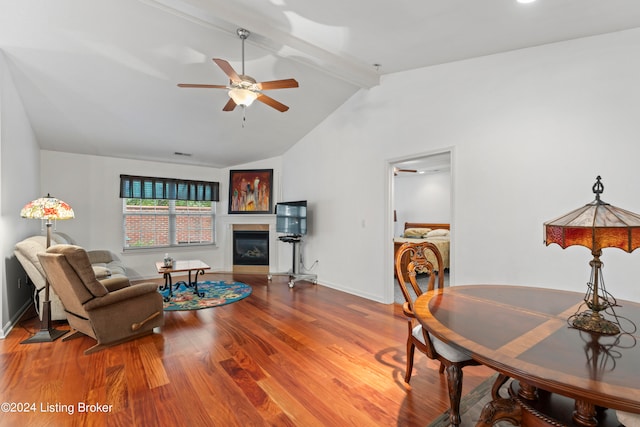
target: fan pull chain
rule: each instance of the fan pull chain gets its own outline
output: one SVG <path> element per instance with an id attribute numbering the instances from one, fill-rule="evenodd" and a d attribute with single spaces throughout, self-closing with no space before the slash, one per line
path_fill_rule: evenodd
<path id="1" fill-rule="evenodd" d="M 245 126 L 246 118 L 246 106 L 242 105 L 242 128 L 246 127 Z"/>

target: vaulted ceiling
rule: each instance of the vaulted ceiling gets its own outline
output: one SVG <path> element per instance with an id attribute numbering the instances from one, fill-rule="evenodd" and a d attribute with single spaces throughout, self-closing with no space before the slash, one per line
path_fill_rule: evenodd
<path id="1" fill-rule="evenodd" d="M 543 0 L 523 5 L 514 0 L 323 0 L 226 0 L 0 0 L 0 46 L 41 147 L 49 150 L 147 160 L 227 167 L 282 154 L 360 89 L 365 91 L 379 84 L 385 74 L 640 26 L 640 3 L 636 0 Z M 225 113 L 221 111 L 229 98 L 225 90 L 178 88 L 177 83 L 228 84 L 228 78 L 211 58 L 225 58 L 239 74 L 241 70 L 241 42 L 235 31 L 241 27 L 252 32 L 245 44 L 245 73 L 260 81 L 295 78 L 301 87 L 268 91 L 268 95 L 290 107 L 284 114 L 260 102 Z"/>

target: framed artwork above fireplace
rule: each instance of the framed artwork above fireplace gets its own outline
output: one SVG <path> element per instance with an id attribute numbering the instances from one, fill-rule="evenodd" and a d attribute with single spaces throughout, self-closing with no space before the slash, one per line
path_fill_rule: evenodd
<path id="1" fill-rule="evenodd" d="M 273 206 L 272 198 L 273 186 L 273 169 L 256 169 L 254 170 L 230 170 L 229 191 L 229 199 L 228 214 L 271 214 Z"/>

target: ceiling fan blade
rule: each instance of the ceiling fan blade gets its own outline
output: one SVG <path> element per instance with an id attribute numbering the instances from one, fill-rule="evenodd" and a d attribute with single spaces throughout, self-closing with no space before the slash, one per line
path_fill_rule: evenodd
<path id="1" fill-rule="evenodd" d="M 176 86 L 183 88 L 211 88 L 228 89 L 228 86 L 224 85 L 219 85 L 199 84 L 179 84 Z"/>
<path id="2" fill-rule="evenodd" d="M 223 109 L 223 111 L 233 111 L 235 108 L 237 104 L 235 103 L 233 99 L 229 98 L 228 102 L 226 104 Z"/>
<path id="3" fill-rule="evenodd" d="M 402 169 L 395 167 L 394 168 L 393 173 L 394 171 L 394 176 L 397 176 L 399 172 L 417 173 L 418 171 L 414 169 Z"/>
<path id="4" fill-rule="evenodd" d="M 217 58 L 213 58 L 213 60 L 223 71 L 230 79 L 233 82 L 239 82 L 242 80 L 239 76 L 227 61 L 222 59 Z"/>
<path id="5" fill-rule="evenodd" d="M 292 79 L 287 79 L 271 81 L 263 82 L 255 84 L 259 90 L 270 90 L 274 89 L 293 88 L 299 87 L 298 83 L 295 79 L 291 78 Z"/>
<path id="6" fill-rule="evenodd" d="M 281 112 L 286 112 L 289 108 L 289 107 L 264 94 L 258 94 L 257 100 L 264 103 Z"/>

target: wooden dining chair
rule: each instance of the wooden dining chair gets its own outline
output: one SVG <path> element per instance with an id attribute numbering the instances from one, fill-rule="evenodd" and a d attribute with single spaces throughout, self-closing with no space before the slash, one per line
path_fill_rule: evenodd
<path id="1" fill-rule="evenodd" d="M 409 383 L 412 374 L 414 353 L 416 347 L 433 360 L 438 360 L 440 364 L 439 373 L 446 372 L 446 378 L 450 401 L 450 409 L 449 420 L 451 425 L 458 426 L 462 420 L 459 413 L 463 378 L 462 367 L 479 364 L 461 350 L 440 340 L 432 335 L 418 323 L 414 314 L 413 306 L 415 299 L 424 293 L 417 283 L 417 274 L 428 274 L 427 290 L 435 289 L 437 277 L 437 288 L 444 288 L 444 271 L 439 267 L 443 265 L 441 254 L 434 244 L 427 242 L 405 243 L 396 251 L 395 264 L 396 278 L 405 299 L 403 306 L 403 311 L 408 321 L 408 328 L 405 382 Z"/>

